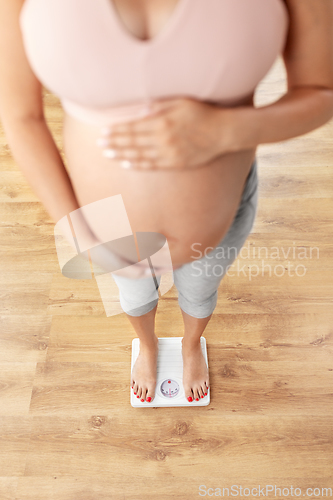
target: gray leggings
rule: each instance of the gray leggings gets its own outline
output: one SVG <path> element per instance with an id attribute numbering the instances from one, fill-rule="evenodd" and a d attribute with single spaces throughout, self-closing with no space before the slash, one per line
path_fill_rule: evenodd
<path id="1" fill-rule="evenodd" d="M 213 250 L 205 253 L 204 257 L 185 264 L 173 271 L 174 283 L 178 291 L 178 302 L 181 309 L 191 316 L 198 318 L 208 317 L 214 311 L 217 301 L 219 284 L 240 251 L 253 227 L 257 211 L 258 201 L 258 187 L 257 162 L 255 158 L 245 184 L 240 205 L 233 221 L 227 233 Z M 156 306 L 159 298 L 155 281 L 151 278 L 132 279 L 111 274 L 118 287 L 120 302 L 123 311 L 132 316 L 140 316 L 146 314 Z M 202 250 L 193 245 L 194 255 L 198 256 L 198 252 Z M 159 287 L 161 275 L 156 278 Z"/>

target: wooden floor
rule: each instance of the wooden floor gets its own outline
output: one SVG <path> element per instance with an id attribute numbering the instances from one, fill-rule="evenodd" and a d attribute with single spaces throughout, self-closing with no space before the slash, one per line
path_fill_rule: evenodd
<path id="1" fill-rule="evenodd" d="M 0 346 L 0 500 L 83 500 L 192 499 L 229 490 L 271 485 L 282 489 L 268 494 L 269 498 L 287 498 L 287 488 L 301 488 L 301 496 L 306 495 L 306 488 L 317 488 L 312 497 L 327 498 L 320 488 L 333 487 L 333 127 L 332 121 L 314 132 L 282 143 L 260 146 L 258 150 L 259 178 L 259 208 L 254 228 L 232 269 L 235 276 L 226 276 L 221 283 L 217 308 L 206 331 L 211 384 L 211 404 L 201 408 L 133 409 L 129 400 L 131 342 L 135 335 L 124 314 L 107 318 L 95 280 L 69 280 L 62 275 L 58 264 L 53 233 L 54 224 L 28 185 L 11 155 L 2 131 L 1 135 L 0 230 Z M 158 336 L 182 336 L 182 322 L 174 286 L 159 302 L 156 325 Z M 256 101 L 259 106 L 274 101 L 285 91 L 285 76 L 283 64 L 279 60 L 257 90 Z M 57 145 L 61 148 L 62 109 L 57 98 L 45 90 L 46 115 Z M 267 254 L 258 255 L 257 247 L 266 247 Z"/>

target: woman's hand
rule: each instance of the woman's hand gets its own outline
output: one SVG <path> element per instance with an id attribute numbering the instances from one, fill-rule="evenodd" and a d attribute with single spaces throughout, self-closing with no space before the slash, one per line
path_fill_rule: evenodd
<path id="1" fill-rule="evenodd" d="M 150 169 L 179 169 L 190 168 L 205 164 L 218 155 L 230 152 L 230 148 L 232 131 L 230 126 L 232 109 L 218 107 L 187 97 L 185 98 L 175 98 L 152 102 L 147 110 L 147 115 L 140 119 L 125 123 L 116 124 L 102 130 L 103 137 L 97 139 L 97 145 L 103 147 L 103 155 L 120 164 L 123 168 Z"/>

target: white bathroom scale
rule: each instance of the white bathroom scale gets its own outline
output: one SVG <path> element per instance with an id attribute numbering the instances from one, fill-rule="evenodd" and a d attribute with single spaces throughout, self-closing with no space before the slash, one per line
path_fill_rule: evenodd
<path id="1" fill-rule="evenodd" d="M 182 337 L 163 337 L 158 339 L 159 347 L 157 366 L 157 382 L 155 392 L 155 396 L 152 402 L 141 402 L 130 387 L 130 396 L 131 406 L 136 408 L 141 407 L 154 407 L 207 406 L 210 402 L 210 387 L 206 396 L 198 401 L 189 402 L 185 397 L 185 392 L 182 384 L 183 366 L 181 341 Z M 132 342 L 131 372 L 139 353 L 140 339 L 135 337 Z M 208 360 L 206 343 L 206 339 L 201 336 L 201 347 L 208 368 Z"/>

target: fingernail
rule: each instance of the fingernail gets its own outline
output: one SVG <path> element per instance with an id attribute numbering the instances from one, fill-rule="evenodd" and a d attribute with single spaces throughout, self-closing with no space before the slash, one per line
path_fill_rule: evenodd
<path id="1" fill-rule="evenodd" d="M 133 165 L 132 164 L 131 162 L 127 160 L 123 160 L 121 163 L 121 166 L 124 168 L 129 168 Z"/>
<path id="2" fill-rule="evenodd" d="M 104 154 L 102 155 L 108 158 L 115 158 L 116 156 L 116 151 L 111 149 L 104 149 L 102 154 Z"/>
<path id="3" fill-rule="evenodd" d="M 192 397 L 188 397 L 188 401 L 191 402 L 192 402 L 193 398 L 192 400 Z"/>
<path id="4" fill-rule="evenodd" d="M 147 402 L 151 402 L 151 397 L 147 397 Z"/>

